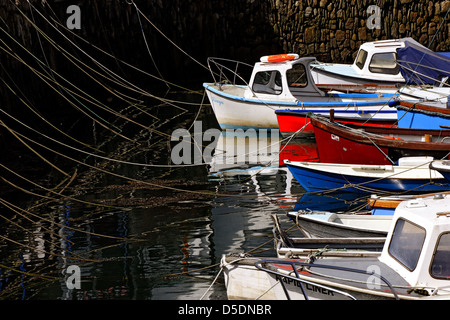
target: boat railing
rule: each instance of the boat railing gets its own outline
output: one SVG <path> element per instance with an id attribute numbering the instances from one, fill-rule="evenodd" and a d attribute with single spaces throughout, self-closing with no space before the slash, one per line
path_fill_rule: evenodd
<path id="1" fill-rule="evenodd" d="M 248 83 L 242 75 L 244 74 L 249 77 L 250 74 L 253 67 L 252 65 L 239 61 L 229 59 L 213 57 L 209 57 L 207 60 L 207 64 L 215 83 L 220 84 L 224 83 L 235 84 L 243 84 L 248 86 Z"/>
<path id="2" fill-rule="evenodd" d="M 447 300 L 447 298 L 450 293 L 450 284 L 449 286 L 445 286 L 435 287 L 430 290 L 431 293 L 429 295 L 430 299 L 433 299 L 433 297 L 438 297 L 439 295 L 439 293 L 444 292 L 444 296 L 445 296 Z"/>
<path id="3" fill-rule="evenodd" d="M 328 265 L 324 265 L 299 261 L 266 260 L 260 260 L 255 263 L 255 267 L 261 270 L 279 277 L 279 279 L 289 279 L 298 283 L 302 294 L 305 300 L 309 300 L 309 298 L 304 285 L 307 284 L 321 288 L 337 294 L 339 294 L 353 300 L 357 300 L 357 298 L 347 292 L 321 284 L 317 282 L 311 281 L 300 277 L 299 269 L 311 268 L 311 267 L 337 270 L 352 273 L 365 274 L 369 276 L 374 276 L 378 278 L 387 285 L 397 301 L 399 299 L 398 295 L 393 287 L 387 279 L 373 271 L 371 272 L 364 270 Z M 295 276 L 288 274 L 266 267 L 266 265 L 271 265 L 269 264 L 283 265 L 287 267 L 291 267 Z M 291 299 L 288 291 L 283 281 L 279 280 L 287 299 Z"/>

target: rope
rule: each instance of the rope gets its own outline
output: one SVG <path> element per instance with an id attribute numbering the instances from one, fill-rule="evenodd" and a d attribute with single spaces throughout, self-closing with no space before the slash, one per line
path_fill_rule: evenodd
<path id="1" fill-rule="evenodd" d="M 146 38 L 145 35 L 140 17 L 140 15 L 136 5 L 133 3 L 136 9 L 138 19 L 140 26 L 141 31 L 144 41 L 146 47 L 150 57 L 158 73 L 162 79 L 163 79 L 162 75 L 158 68 L 156 63 L 151 52 Z M 168 88 L 170 91 L 170 86 L 168 85 L 166 81 L 164 81 Z"/>
<path id="2" fill-rule="evenodd" d="M 27 137 L 22 134 L 15 132 L 18 136 L 24 137 L 23 138 L 39 146 L 56 154 L 72 161 L 79 164 L 87 167 L 94 170 L 116 177 L 130 181 L 139 183 L 157 188 L 165 189 L 175 191 L 184 192 L 203 195 L 212 196 L 237 197 L 247 197 L 244 195 L 238 195 L 219 193 L 209 192 L 205 192 L 193 190 L 177 188 L 168 186 L 160 185 L 146 181 L 124 176 L 107 170 L 102 168 L 90 165 L 83 162 L 74 158 L 61 153 L 33 140 L 33 139 Z"/>
<path id="3" fill-rule="evenodd" d="M 6 126 L 2 120 L 0 120 L 0 125 L 2 125 L 19 141 L 28 149 L 31 151 L 36 155 L 42 160 L 56 170 L 66 176 L 70 176 L 69 174 L 58 167 L 52 163 L 39 153 L 22 140 L 18 135 L 16 135 L 15 131 Z"/>
<path id="4" fill-rule="evenodd" d="M 89 145 L 74 138 L 58 128 L 40 114 L 35 108 L 31 107 L 30 103 L 25 101 L 7 84 L 3 78 L 1 78 L 4 84 L 20 101 L 31 111 L 41 120 L 45 122 L 47 124 L 53 129 L 72 140 L 84 146 L 94 150 L 98 152 L 102 152 L 101 151 Z M 9 74 L 10 73 L 7 73 L 11 80 L 19 91 L 20 91 L 20 89 L 17 85 L 11 78 Z M 0 64 L 0 65 L 5 72 L 7 72 L 6 71 L 1 63 Z M 21 92 L 22 94 L 23 96 L 23 92 Z"/>
<path id="5" fill-rule="evenodd" d="M 60 34 L 73 46 L 86 56 L 93 62 L 103 70 L 114 76 L 115 78 L 120 80 L 122 83 L 116 82 L 118 81 L 106 77 L 102 74 L 88 66 L 83 62 L 73 56 L 56 43 L 46 36 L 47 40 L 60 52 L 65 52 L 64 56 L 70 60 L 73 63 L 67 56 L 70 56 L 84 66 L 102 77 L 115 83 L 124 86 L 123 83 L 127 84 L 126 88 L 133 91 L 137 92 L 141 94 L 170 104 L 170 101 L 164 99 L 151 94 L 128 81 L 122 77 L 121 77 L 109 69 L 82 49 L 72 41 L 58 29 L 50 23 L 46 17 L 38 10 L 31 4 L 30 4 L 46 22 Z M 77 67 L 100 85 L 104 87 L 101 83 L 88 74 L 85 70 L 74 64 Z M 37 26 L 33 24 L 23 12 L 18 8 L 16 9 L 38 30 L 40 30 Z M 105 87 L 110 93 L 121 98 L 116 93 Z M 183 109 L 175 105 L 171 105 L 177 108 Z M 41 31 L 40 32 L 45 36 L 45 34 Z"/>
<path id="6" fill-rule="evenodd" d="M 99 155 L 79 149 L 64 143 L 42 133 L 31 127 L 30 127 L 16 118 L 12 116 L 5 111 L 0 108 L 0 111 L 9 117 L 16 121 L 24 127 L 31 130 L 37 134 L 41 135 L 43 137 L 60 145 L 81 153 L 100 159 L 118 163 L 136 166 L 151 167 L 162 167 L 164 168 L 181 167 L 198 166 L 203 165 L 207 165 L 207 163 L 195 164 L 171 165 L 150 164 L 133 162 L 121 160 Z M 0 124 L 6 127 L 1 121 Z"/>
<path id="7" fill-rule="evenodd" d="M 58 17 L 54 11 L 51 7 L 48 1 L 44 2 L 49 8 L 52 12 L 55 17 L 56 18 L 50 17 L 54 23 L 58 25 L 73 36 L 77 38 L 103 54 L 111 58 L 115 59 L 115 61 L 120 63 L 143 74 L 165 83 L 170 86 L 177 87 L 185 91 L 194 93 L 199 94 L 199 91 L 191 90 L 183 86 L 173 83 L 149 73 L 134 66 L 114 56 L 100 48 L 94 44 L 90 43 L 76 33 L 66 27 L 66 25 L 61 23 L 61 22 L 56 20 Z M 168 101 L 180 103 L 191 104 L 191 103 L 183 101 L 176 101 L 170 100 Z"/>
<path id="8" fill-rule="evenodd" d="M 148 19 L 146 15 L 144 15 L 140 9 L 137 6 L 134 1 L 135 0 L 131 0 L 129 3 L 129 4 L 133 4 L 135 7 L 137 12 L 141 14 L 153 28 L 157 31 L 167 40 L 177 49 L 180 51 L 196 63 L 207 70 L 208 70 L 208 68 L 190 55 L 185 51 L 181 48 L 174 42 L 170 39 L 158 28 L 157 28 L 155 24 Z"/>

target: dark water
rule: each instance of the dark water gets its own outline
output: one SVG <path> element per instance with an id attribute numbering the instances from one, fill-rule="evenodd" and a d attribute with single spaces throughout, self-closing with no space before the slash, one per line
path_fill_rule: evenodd
<path id="1" fill-rule="evenodd" d="M 227 298 L 219 263 L 223 254 L 244 253 L 263 256 L 274 256 L 271 214 L 280 214 L 283 225 L 291 226 L 284 214 L 288 211 L 306 205 L 312 208 L 322 201 L 314 197 L 304 198 L 302 189 L 286 169 L 279 162 L 279 152 L 284 143 L 275 143 L 270 152 L 258 148 L 257 156 L 248 156 L 243 163 L 223 163 L 222 135 L 218 140 L 208 164 L 172 166 L 171 151 L 177 142 L 170 141 L 170 134 L 177 128 L 192 128 L 194 120 L 202 122 L 202 131 L 218 127 L 211 110 L 205 105 L 199 110 L 197 106 L 178 117 L 176 108 L 152 109 L 153 114 L 165 115 L 165 119 L 176 118 L 157 128 L 166 135 L 150 135 L 144 130 L 123 130 L 128 134 L 135 137 L 139 144 L 124 140 L 85 123 L 81 130 L 108 151 L 103 159 L 58 147 L 41 137 L 40 141 L 73 158 L 49 157 L 55 163 L 72 174 L 75 167 L 77 174 L 64 180 L 53 170 L 45 170 L 48 166 L 40 159 L 32 156 L 31 150 L 16 142 L 7 145 L 17 147 L 17 151 L 4 158 L 9 165 L 36 184 L 24 183 L 21 179 L 2 168 L 2 175 L 14 184 L 2 183 L 2 193 L 0 235 L 0 299 L 19 300 L 65 299 L 69 300 L 144 299 L 158 300 L 203 299 L 221 300 Z M 79 286 L 70 289 L 71 277 L 74 267 L 80 269 Z M 233 143 L 250 146 L 258 141 L 246 137 L 236 137 Z M 177 99 L 201 102 L 200 98 L 177 94 Z M 293 143 L 294 151 L 290 155 L 302 156 Z M 337 206 L 347 208 L 350 204 L 337 202 Z M 137 163 L 154 164 L 159 166 L 142 166 Z M 65 181 L 52 192 L 58 181 Z M 114 162 L 105 158 L 119 159 L 123 162 Z M 303 141 L 305 146 L 311 145 L 311 141 Z M 45 193 L 40 186 L 48 186 Z M 21 159 L 20 166 L 15 159 Z"/>
<path id="2" fill-rule="evenodd" d="M 96 159 L 87 163 L 97 165 L 120 176 L 111 175 L 77 164 L 79 174 L 65 191 L 66 199 L 29 184 L 18 183 L 21 179 L 2 173 L 22 189 L 16 189 L 2 182 L 2 197 L 0 233 L 0 298 L 16 300 L 25 299 L 196 299 L 223 299 L 225 291 L 221 278 L 208 290 L 219 270 L 218 264 L 223 253 L 249 251 L 270 239 L 271 229 L 270 214 L 279 210 L 264 193 L 283 196 L 286 187 L 284 171 L 276 172 L 275 176 L 256 177 L 240 182 L 236 179 L 209 177 L 210 167 L 206 165 L 174 167 L 145 167 Z M 148 146 L 133 149 L 133 144 L 116 139 L 109 140 L 107 150 L 111 151 L 108 156 L 121 153 L 129 155 L 120 159 L 138 163 L 171 164 L 167 144 L 168 138 L 152 139 L 137 132 L 138 139 L 148 140 Z M 31 155 L 30 149 L 18 147 L 17 151 L 9 157 L 3 155 L 6 162 L 24 176 L 42 185 L 56 185 L 49 182 L 51 174 L 42 174 L 37 168 L 47 166 Z M 67 283 L 69 267 L 76 265 L 81 272 L 81 288 L 68 289 Z M 206 111 L 199 114 L 198 120 L 204 121 L 205 128 L 215 125 L 213 115 Z M 182 128 L 197 115 L 189 112 L 177 122 Z M 47 194 L 49 198 L 42 198 L 23 193 L 24 189 L 37 194 Z M 71 161 L 57 162 L 67 169 L 71 168 Z M 24 160 L 19 167 L 14 162 L 14 156 Z M 85 155 L 78 154 L 75 159 L 86 159 Z M 271 249 L 272 242 L 264 247 Z M 166 131 L 171 133 L 170 124 Z"/>

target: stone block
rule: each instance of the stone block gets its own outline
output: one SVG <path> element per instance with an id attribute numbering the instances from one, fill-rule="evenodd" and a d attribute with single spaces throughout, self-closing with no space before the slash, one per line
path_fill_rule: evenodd
<path id="1" fill-rule="evenodd" d="M 341 30 L 337 30 L 335 34 L 335 39 L 338 41 L 344 41 L 346 36 L 346 35 L 345 31 Z"/>
<path id="2" fill-rule="evenodd" d="M 304 34 L 305 39 L 305 43 L 311 43 L 315 41 L 316 37 L 316 28 L 314 27 L 308 27 L 310 28 L 306 28 Z"/>

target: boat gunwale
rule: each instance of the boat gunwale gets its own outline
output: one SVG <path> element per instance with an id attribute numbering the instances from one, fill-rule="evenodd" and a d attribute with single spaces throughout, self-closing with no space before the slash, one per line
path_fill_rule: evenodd
<path id="1" fill-rule="evenodd" d="M 379 132 L 386 135 L 390 134 L 420 136 L 427 134 L 434 136 L 450 137 L 450 130 L 429 129 L 431 130 L 421 129 L 393 128 L 382 128 L 366 126 L 360 126 L 354 125 L 344 126 L 341 124 L 328 122 L 328 121 L 320 119 L 316 116 L 311 116 L 310 121 L 314 128 L 314 130 L 319 129 L 351 141 L 368 145 L 372 145 L 376 144 L 379 147 L 387 147 L 401 149 L 429 150 L 444 151 L 450 151 L 450 142 L 433 142 L 401 140 L 392 139 L 377 135 Z"/>
<path id="2" fill-rule="evenodd" d="M 288 106 L 303 107 L 330 107 L 328 108 L 337 107 L 346 107 L 346 108 L 378 106 L 381 108 L 388 107 L 389 100 L 369 100 L 342 102 L 307 102 L 296 100 L 297 101 L 275 100 L 269 100 L 254 98 L 250 99 L 243 96 L 238 96 L 227 93 L 217 89 L 213 86 L 217 86 L 217 84 L 209 83 L 204 83 L 203 85 L 205 89 L 219 96 L 230 100 L 253 104 L 264 105 Z M 237 86 L 235 85 L 226 85 L 229 86 Z M 395 110 L 392 112 L 396 112 Z"/>
<path id="3" fill-rule="evenodd" d="M 335 163 L 324 163 L 293 161 L 286 159 L 284 161 L 287 166 L 291 166 L 295 169 L 311 171 L 315 174 L 337 177 L 348 176 L 354 178 L 380 179 L 409 180 L 413 181 L 418 180 L 429 179 L 442 180 L 446 181 L 446 179 L 438 172 L 429 168 L 429 166 L 425 167 L 426 163 L 430 163 L 433 161 L 428 161 L 422 164 L 414 166 L 374 165 L 347 164 Z M 423 177 L 412 177 L 409 173 L 411 170 L 423 172 L 427 172 L 427 175 Z M 332 171 L 329 169 L 337 166 L 341 169 L 338 171 Z M 364 177 L 359 173 L 365 172 Z M 380 175 L 380 171 L 386 174 L 384 175 Z M 431 172 L 435 172 L 435 176 L 432 176 Z"/>
<path id="4" fill-rule="evenodd" d="M 307 214 L 303 215 L 295 215 L 296 223 L 300 220 L 311 222 L 316 224 L 325 226 L 338 228 L 342 230 L 354 231 L 363 232 L 369 232 L 374 234 L 378 234 L 385 237 L 387 235 L 387 231 L 378 230 L 374 229 L 369 229 L 364 227 L 360 227 L 336 222 L 332 221 L 318 219 L 316 218 L 310 217 L 309 218 Z M 368 215 L 367 217 L 377 217 L 369 220 L 378 220 L 383 221 L 388 218 L 385 216 Z M 377 243 L 377 241 L 381 241 L 377 238 L 370 240 L 372 238 L 366 237 L 363 239 L 370 239 L 365 242 Z M 347 243 L 349 240 L 347 237 Z M 351 239 L 357 239 L 356 237 Z M 339 214 L 338 215 L 339 218 Z"/>

